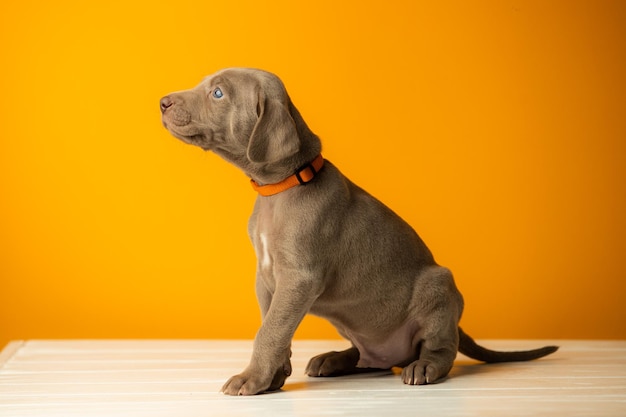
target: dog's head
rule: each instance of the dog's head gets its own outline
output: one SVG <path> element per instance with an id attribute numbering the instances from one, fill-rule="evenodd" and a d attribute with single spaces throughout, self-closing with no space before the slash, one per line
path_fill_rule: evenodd
<path id="1" fill-rule="evenodd" d="M 238 68 L 228 68 L 207 77 L 194 88 L 169 94 L 160 100 L 163 124 L 174 136 L 185 142 L 216 153 L 238 166 L 255 179 L 268 183 L 279 181 L 298 167 L 314 158 L 321 150 L 320 141 L 309 129 L 292 103 L 283 84 L 277 76 L 261 70 Z"/>

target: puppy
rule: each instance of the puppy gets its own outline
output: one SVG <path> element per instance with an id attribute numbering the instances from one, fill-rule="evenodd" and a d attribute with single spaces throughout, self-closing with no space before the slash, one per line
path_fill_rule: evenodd
<path id="1" fill-rule="evenodd" d="M 385 205 L 351 182 L 329 161 L 322 158 L 320 140 L 309 128 L 291 101 L 282 82 L 274 74 L 254 69 L 230 68 L 207 77 L 195 88 L 166 95 L 160 102 L 163 125 L 176 137 L 187 143 L 212 151 L 239 168 L 251 179 L 252 187 L 259 193 L 249 223 L 249 232 L 257 257 L 256 291 L 262 314 L 262 324 L 255 338 L 251 361 L 247 368 L 227 381 L 221 392 L 230 395 L 252 395 L 281 388 L 292 370 L 290 362 L 292 336 L 307 312 L 327 318 L 353 346 L 343 352 L 330 352 L 312 358 L 305 371 L 310 376 L 333 376 L 402 366 L 402 382 L 413 385 L 433 383 L 449 374 L 458 351 L 483 362 L 523 361 L 539 358 L 558 350 L 553 346 L 523 352 L 496 352 L 479 346 L 458 327 L 463 307 L 463 299 L 448 269 L 437 264 L 428 248 L 412 228 Z"/>

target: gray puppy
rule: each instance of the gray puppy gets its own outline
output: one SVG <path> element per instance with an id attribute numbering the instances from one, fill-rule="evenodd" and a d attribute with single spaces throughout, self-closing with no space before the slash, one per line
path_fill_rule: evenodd
<path id="1" fill-rule="evenodd" d="M 311 359 L 306 369 L 308 376 L 333 376 L 401 366 L 403 383 L 414 385 L 433 383 L 449 374 L 458 351 L 483 362 L 523 361 L 539 358 L 557 350 L 551 346 L 523 352 L 495 352 L 479 346 L 457 326 L 464 306 L 463 300 L 448 269 L 437 264 L 426 245 L 409 225 L 383 204 L 347 179 L 332 163 L 321 158 L 321 141 L 308 127 L 291 101 L 282 82 L 274 75 L 261 70 L 230 68 L 207 77 L 195 88 L 170 94 L 160 100 L 163 124 L 176 137 L 187 143 L 212 151 L 238 167 L 250 178 L 259 195 L 249 222 L 249 233 L 257 255 L 256 291 L 262 314 L 262 325 L 256 336 L 250 363 L 242 373 L 229 379 L 221 390 L 228 395 L 249 395 L 280 389 L 291 372 L 291 341 L 297 326 L 308 312 L 328 319 L 353 346 L 348 350 L 322 354 Z"/>

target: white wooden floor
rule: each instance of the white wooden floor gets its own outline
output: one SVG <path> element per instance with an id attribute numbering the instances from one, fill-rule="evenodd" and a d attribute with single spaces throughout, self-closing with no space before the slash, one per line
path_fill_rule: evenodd
<path id="1" fill-rule="evenodd" d="M 557 343 L 561 348 L 555 355 L 532 362 L 491 365 L 483 365 L 460 356 L 450 376 L 444 383 L 418 387 L 402 385 L 398 374 L 385 373 L 335 378 L 310 378 L 302 375 L 309 357 L 322 352 L 348 347 L 344 341 L 295 341 L 293 345 L 294 373 L 281 392 L 251 397 L 229 397 L 217 393 L 225 380 L 245 367 L 251 351 L 251 341 L 39 341 L 11 342 L 0 354 L 0 417 L 39 416 L 115 416 L 179 416 L 190 417 L 213 416 L 400 416 L 534 416 L 603 416 L 626 416 L 626 341 L 482 341 L 486 346 L 501 349 L 522 349 Z"/>

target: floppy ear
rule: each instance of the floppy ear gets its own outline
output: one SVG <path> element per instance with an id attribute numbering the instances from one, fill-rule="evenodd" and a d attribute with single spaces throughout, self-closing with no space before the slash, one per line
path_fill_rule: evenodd
<path id="1" fill-rule="evenodd" d="M 299 151 L 300 143 L 295 122 L 290 113 L 288 108 L 288 104 L 273 98 L 266 98 L 264 93 L 260 90 L 257 108 L 258 119 L 250 137 L 247 149 L 247 156 L 250 161 L 260 163 L 269 163 L 276 162 L 293 155 Z"/>

